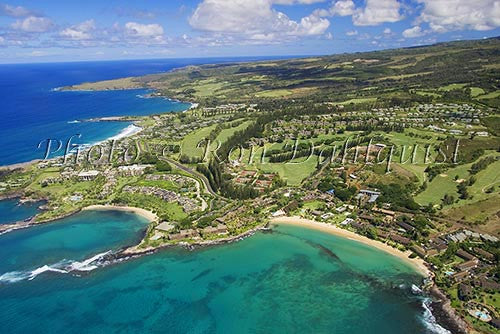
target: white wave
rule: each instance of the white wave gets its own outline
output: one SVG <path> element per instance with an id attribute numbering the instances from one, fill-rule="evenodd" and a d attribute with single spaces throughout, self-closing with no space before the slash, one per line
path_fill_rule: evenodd
<path id="1" fill-rule="evenodd" d="M 450 331 L 444 328 L 440 325 L 437 323 L 436 319 L 432 313 L 432 311 L 430 307 L 430 299 L 423 299 L 422 306 L 424 309 L 423 319 L 422 319 L 425 326 L 431 333 L 440 334 L 452 334 Z"/>
<path id="2" fill-rule="evenodd" d="M 415 294 L 422 294 L 422 292 L 423 292 L 421 288 L 414 284 L 412 284 L 411 289 L 412 293 Z"/>
<path id="3" fill-rule="evenodd" d="M 107 255 L 111 253 L 111 251 L 106 251 L 108 252 L 101 253 L 94 256 L 81 262 L 75 261 L 73 261 L 68 267 L 70 272 L 71 271 L 91 271 L 98 268 L 99 266 L 97 262 Z"/>
<path id="4" fill-rule="evenodd" d="M 74 121 L 69 121 L 66 123 L 71 124 L 81 123 L 81 121 L 77 120 L 72 120 Z"/>
<path id="5" fill-rule="evenodd" d="M 146 99 L 150 99 L 155 97 L 157 97 L 150 94 L 137 94 L 136 96 L 137 98 Z"/>
<path id="6" fill-rule="evenodd" d="M 42 273 L 48 272 L 67 273 L 67 271 L 49 266 L 47 265 L 45 265 L 36 269 L 31 272 L 28 278 L 28 280 L 32 280 Z"/>
<path id="7" fill-rule="evenodd" d="M 0 276 L 0 283 L 13 283 L 25 280 L 32 280 L 41 274 L 48 272 L 52 272 L 64 274 L 75 272 L 86 272 L 94 270 L 105 265 L 101 260 L 107 255 L 111 254 L 111 250 L 106 252 L 100 253 L 82 261 L 73 261 L 63 260 L 52 265 L 44 265 L 31 271 L 16 271 L 8 272 Z"/>
<path id="8" fill-rule="evenodd" d="M 25 272 L 13 271 L 14 272 L 9 272 L 4 274 L 0 276 L 0 282 L 11 283 L 13 283 L 27 279 L 31 276 L 29 272 Z"/>

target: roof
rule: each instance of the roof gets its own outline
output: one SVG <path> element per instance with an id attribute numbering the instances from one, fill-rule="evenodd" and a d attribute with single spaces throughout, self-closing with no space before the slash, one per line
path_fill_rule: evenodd
<path id="1" fill-rule="evenodd" d="M 175 227 L 172 223 L 168 222 L 163 222 L 157 226 L 156 227 L 157 230 L 165 231 L 169 231 L 173 229 Z"/>
<path id="2" fill-rule="evenodd" d="M 78 174 L 79 177 L 91 176 L 95 176 L 99 175 L 100 172 L 96 170 L 92 170 L 90 171 L 83 171 Z"/>

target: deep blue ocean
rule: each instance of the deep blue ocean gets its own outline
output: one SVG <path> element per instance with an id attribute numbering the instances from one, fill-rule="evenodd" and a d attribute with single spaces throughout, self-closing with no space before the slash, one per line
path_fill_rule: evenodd
<path id="1" fill-rule="evenodd" d="M 137 76 L 168 71 L 174 68 L 195 64 L 258 60 L 264 58 L 203 58 L 201 59 L 175 59 L 59 63 L 0 65 L 0 113 L 1 117 L 0 134 L 0 165 L 10 164 L 44 158 L 44 147 L 37 149 L 38 144 L 43 140 L 54 139 L 66 142 L 70 136 L 81 133 L 81 138 L 73 142 L 83 144 L 92 144 L 116 135 L 125 129 L 131 123 L 123 122 L 74 122 L 98 117 L 132 115 L 145 115 L 186 110 L 190 105 L 161 98 L 145 99 L 140 97 L 147 91 L 142 90 L 87 92 L 64 92 L 54 91 L 54 88 L 81 83 L 131 76 Z"/>

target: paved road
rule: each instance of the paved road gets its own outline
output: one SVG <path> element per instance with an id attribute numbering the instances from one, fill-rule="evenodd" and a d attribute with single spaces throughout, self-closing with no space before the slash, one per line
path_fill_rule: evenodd
<path id="1" fill-rule="evenodd" d="M 164 158 L 162 159 L 174 165 L 178 168 L 198 178 L 202 181 L 204 185 L 206 190 L 212 195 L 216 197 L 220 197 L 220 195 L 215 192 L 212 188 L 207 178 L 202 174 L 176 161 L 169 158 Z"/>

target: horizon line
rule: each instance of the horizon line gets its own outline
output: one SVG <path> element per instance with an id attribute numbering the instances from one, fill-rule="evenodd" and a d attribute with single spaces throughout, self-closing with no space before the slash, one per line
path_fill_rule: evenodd
<path id="1" fill-rule="evenodd" d="M 252 55 L 248 56 L 240 55 L 208 56 L 194 57 L 163 57 L 141 58 L 128 58 L 102 59 L 70 60 L 53 61 L 53 60 L 43 61 L 39 61 L 2 62 L 0 59 L 0 65 L 12 65 L 45 64 L 70 63 L 97 62 L 107 62 L 130 61 L 136 61 L 178 59 L 203 59 L 226 58 L 279 58 L 283 59 L 288 58 L 326 57 L 330 56 L 346 54 L 357 54 L 395 50 L 428 47 L 450 43 L 456 43 L 472 41 L 482 41 L 496 39 L 500 39 L 500 35 L 497 36 L 467 39 L 454 40 L 438 42 L 433 43 L 395 48 L 389 48 L 373 50 L 369 50 L 349 52 L 324 53 L 310 54 L 288 54 Z"/>

